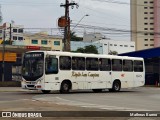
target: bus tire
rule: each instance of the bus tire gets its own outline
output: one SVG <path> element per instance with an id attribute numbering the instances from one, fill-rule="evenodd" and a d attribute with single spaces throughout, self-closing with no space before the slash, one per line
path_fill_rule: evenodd
<path id="1" fill-rule="evenodd" d="M 117 92 L 120 91 L 121 87 L 121 85 L 120 81 L 116 80 L 117 81 L 114 81 L 112 89 L 113 92 Z"/>
<path id="2" fill-rule="evenodd" d="M 48 94 L 52 91 L 48 90 L 43 90 L 41 91 L 45 94 Z"/>
<path id="3" fill-rule="evenodd" d="M 63 81 L 61 85 L 60 92 L 61 93 L 69 93 L 70 89 L 71 89 L 71 85 L 70 82 L 66 81 Z"/>
<path id="4" fill-rule="evenodd" d="M 102 92 L 102 89 L 93 89 L 92 88 L 93 92 L 98 93 Z"/>

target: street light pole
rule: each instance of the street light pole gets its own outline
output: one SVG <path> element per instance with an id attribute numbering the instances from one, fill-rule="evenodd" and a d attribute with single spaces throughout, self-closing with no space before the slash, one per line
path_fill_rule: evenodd
<path id="1" fill-rule="evenodd" d="M 76 25 L 77 26 L 73 26 L 75 27 L 70 31 L 73 31 L 84 18 L 85 17 L 90 15 L 87 14 L 83 16 Z"/>

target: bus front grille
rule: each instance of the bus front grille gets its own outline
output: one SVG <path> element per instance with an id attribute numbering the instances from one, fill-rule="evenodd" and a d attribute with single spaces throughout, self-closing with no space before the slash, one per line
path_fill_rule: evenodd
<path id="1" fill-rule="evenodd" d="M 27 85 L 28 88 L 34 88 L 36 86 L 34 85 Z"/>

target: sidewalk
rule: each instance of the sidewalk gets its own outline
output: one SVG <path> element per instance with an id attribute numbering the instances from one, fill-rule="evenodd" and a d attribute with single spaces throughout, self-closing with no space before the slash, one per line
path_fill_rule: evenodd
<path id="1" fill-rule="evenodd" d="M 23 89 L 20 87 L 0 87 L 0 92 L 15 92 L 28 91 L 28 90 Z"/>

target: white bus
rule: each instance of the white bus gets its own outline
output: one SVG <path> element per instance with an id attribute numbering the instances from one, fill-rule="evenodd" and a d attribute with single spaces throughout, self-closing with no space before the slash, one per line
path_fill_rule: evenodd
<path id="1" fill-rule="evenodd" d="M 100 92 L 105 89 L 107 89 L 110 91 L 116 91 L 114 92 L 120 91 L 121 88 L 131 88 L 136 87 L 143 86 L 145 82 L 145 73 L 144 62 L 143 58 L 130 57 L 124 56 L 102 55 L 94 54 L 72 53 L 68 52 L 48 51 L 32 51 L 24 54 L 22 69 L 22 80 L 21 84 L 23 89 L 36 90 L 40 90 L 44 93 L 48 93 L 53 90 L 58 90 L 62 93 L 67 93 L 73 90 L 91 89 L 95 92 Z"/>

